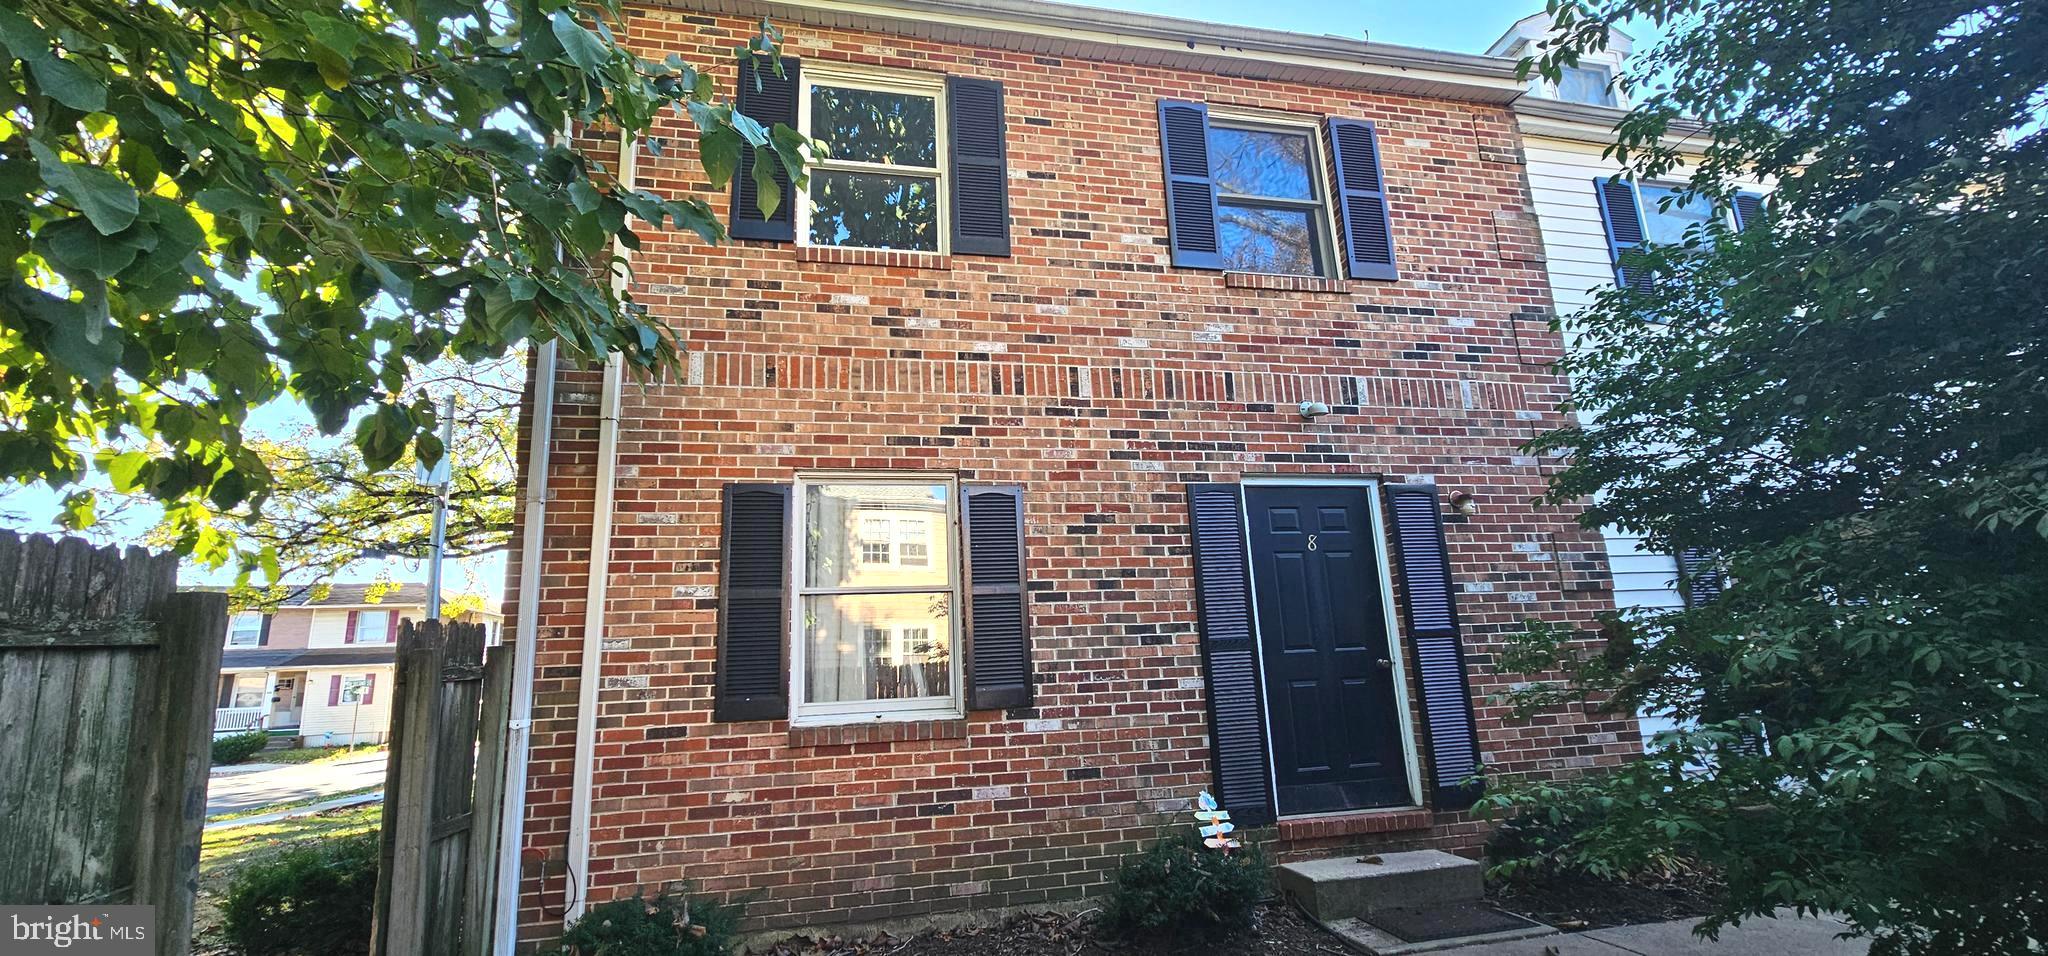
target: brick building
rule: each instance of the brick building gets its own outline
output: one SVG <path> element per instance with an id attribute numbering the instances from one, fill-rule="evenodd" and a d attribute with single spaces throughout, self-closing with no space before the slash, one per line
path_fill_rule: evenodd
<path id="1" fill-rule="evenodd" d="M 750 927 L 775 930 L 1071 902 L 1100 891 L 1116 864 L 1209 789 L 1281 859 L 1375 848 L 1478 846 L 1471 775 L 1554 774 L 1617 763 L 1638 750 L 1633 720 L 1572 710 L 1517 721 L 1493 696 L 1517 679 L 1490 666 L 1497 643 L 1531 618 L 1588 628 L 1611 599 L 1601 542 L 1564 510 L 1532 506 L 1551 466 L 1519 445 L 1562 420 L 1544 262 L 1510 103 L 1524 91 L 1509 61 L 1020 0 L 706 0 L 686 6 L 630 5 L 623 41 L 649 59 L 676 53 L 736 87 L 731 52 L 767 15 L 787 31 L 788 70 L 736 84 L 748 114 L 797 126 L 834 147 L 805 194 L 764 220 L 749 197 L 711 192 L 691 150 L 641 142 L 617 155 L 636 186 L 733 208 L 733 243 L 643 232 L 630 293 L 682 337 L 684 369 L 644 386 L 608 370 L 538 362 L 525 508 L 509 600 L 535 664 L 515 886 L 522 938 L 543 938 L 589 903 L 687 878 L 700 892 L 751 897 Z M 689 141 L 675 121 L 657 139 Z"/>

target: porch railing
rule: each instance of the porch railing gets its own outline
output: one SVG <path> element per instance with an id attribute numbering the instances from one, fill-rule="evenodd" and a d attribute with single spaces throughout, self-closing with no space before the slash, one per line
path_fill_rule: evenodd
<path id="1" fill-rule="evenodd" d="M 243 707 L 217 708 L 215 712 L 214 731 L 216 735 L 236 733 L 263 728 L 267 708 L 260 707 Z"/>

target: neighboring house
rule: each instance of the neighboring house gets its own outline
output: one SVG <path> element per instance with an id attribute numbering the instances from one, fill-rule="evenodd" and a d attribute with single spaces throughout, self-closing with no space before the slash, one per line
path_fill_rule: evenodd
<path id="1" fill-rule="evenodd" d="M 399 622 L 424 619 L 426 588 L 420 584 L 335 584 L 320 590 L 305 587 L 279 603 L 272 612 L 246 611 L 231 616 L 223 655 L 215 724 L 216 734 L 258 728 L 314 746 L 383 742 L 387 730 Z M 485 620 L 492 640 L 497 637 L 497 614 L 463 616 Z"/>
<path id="2" fill-rule="evenodd" d="M 743 169 L 734 195 L 710 192 L 681 119 L 618 159 L 626 184 L 733 210 L 731 244 L 648 230 L 631 256 L 633 300 L 681 332 L 684 364 L 672 377 L 628 385 L 618 368 L 556 367 L 543 350 L 524 437 L 546 488 L 523 488 L 510 598 L 533 656 L 531 749 L 513 788 L 521 935 L 542 939 L 589 904 L 688 878 L 699 893 L 746 897 L 754 928 L 860 923 L 1077 900 L 1102 891 L 1118 864 L 1209 790 L 1279 860 L 1423 846 L 1476 852 L 1488 825 L 1471 811 L 1473 773 L 1555 775 L 1620 764 L 1639 751 L 1634 722 L 1578 706 L 1518 720 L 1497 696 L 1523 678 L 1493 669 L 1502 642 L 1533 618 L 1589 631 L 1612 600 L 1599 536 L 1577 527 L 1574 509 L 1536 506 L 1553 463 L 1524 454 L 1522 442 L 1563 422 L 1552 301 L 1511 103 L 1526 92 L 1510 61 L 1024 0 L 704 0 L 701 6 L 627 4 L 622 41 L 651 60 L 672 54 L 709 69 L 752 117 L 794 125 L 832 146 L 806 191 L 762 218 Z M 729 52 L 768 15 L 788 32 L 786 71 L 736 75 Z"/>
<path id="3" fill-rule="evenodd" d="M 1680 243 L 1689 229 L 1716 216 L 1738 226 L 1761 215 L 1762 184 L 1753 184 L 1729 208 L 1719 209 L 1703 199 L 1669 206 L 1665 201 L 1679 193 L 1690 170 L 1681 169 L 1665 180 L 1642 182 L 1616 178 L 1622 167 L 1602 153 L 1615 141 L 1615 124 L 1628 112 L 1626 95 L 1608 84 L 1621 73 L 1632 50 L 1631 38 L 1611 28 L 1607 50 L 1585 56 L 1578 67 L 1566 68 L 1562 84 L 1532 78 L 1529 95 L 1513 104 L 1526 153 L 1528 177 L 1546 253 L 1550 288 L 1558 314 L 1568 316 L 1591 305 L 1599 289 L 1620 281 L 1643 283 L 1654 280 L 1623 264 L 1622 253 L 1644 243 Z M 1613 527 L 1602 529 L 1614 582 L 1615 608 L 1624 611 L 1651 611 L 1678 608 L 1717 589 L 1707 576 L 1693 578 L 1677 557 L 1647 548 L 1641 536 Z M 1488 50 L 1489 54 L 1514 59 L 1541 54 L 1535 45 L 1551 33 L 1552 19 L 1546 12 L 1521 19 Z M 1673 725 L 1665 716 L 1643 714 L 1644 740 Z M 1675 138 L 1697 130 L 1687 127 L 1674 129 Z"/>

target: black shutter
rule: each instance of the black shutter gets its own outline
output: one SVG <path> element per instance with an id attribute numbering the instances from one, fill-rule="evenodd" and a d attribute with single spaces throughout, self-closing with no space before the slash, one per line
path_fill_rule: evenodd
<path id="1" fill-rule="evenodd" d="M 1216 188 L 1211 173 L 1207 144 L 1208 116 L 1206 104 L 1162 99 L 1158 105 L 1163 152 L 1171 262 L 1176 267 L 1220 270 L 1226 268 L 1220 247 Z"/>
<path id="2" fill-rule="evenodd" d="M 1195 586 L 1209 709 L 1211 745 L 1217 796 L 1238 824 L 1249 826 L 1269 825 L 1275 818 L 1244 533 L 1240 490 L 1235 484 L 1189 484 L 1188 489 Z"/>
<path id="3" fill-rule="evenodd" d="M 790 490 L 789 485 L 730 483 L 724 489 L 718 656 L 713 720 L 730 721 L 777 719 L 788 716 L 786 649 L 787 615 L 787 567 Z"/>
<path id="4" fill-rule="evenodd" d="M 947 77 L 949 144 L 952 185 L 952 253 L 1007 257 L 1010 253 L 1003 87 L 1000 83 L 983 79 Z"/>
<path id="5" fill-rule="evenodd" d="M 1480 771 L 1479 751 L 1464 657 L 1436 487 L 1432 485 L 1389 485 L 1386 494 L 1392 514 L 1407 617 L 1421 676 L 1424 719 L 1428 730 L 1433 772 L 1433 804 L 1436 810 L 1460 810 L 1472 806 L 1482 789 L 1471 781 Z"/>
<path id="6" fill-rule="evenodd" d="M 265 614 L 262 618 L 259 634 L 258 646 L 268 646 L 274 615 L 269 614 Z M 394 633 L 393 640 L 396 639 Z"/>
<path id="7" fill-rule="evenodd" d="M 1024 525 L 1022 488 L 1014 486 L 963 486 L 963 537 L 966 542 L 969 597 L 966 671 L 969 675 L 968 702 L 971 709 L 1028 707 L 1031 697 L 1031 664 L 1024 576 Z"/>
<path id="8" fill-rule="evenodd" d="M 1750 192 L 1739 192 L 1733 200 L 1737 228 L 1744 230 L 1762 225 L 1764 217 L 1764 198 L 1761 194 Z"/>
<path id="9" fill-rule="evenodd" d="M 1345 237 L 1349 275 L 1354 279 L 1397 280 L 1390 215 L 1385 195 L 1384 176 L 1375 126 L 1370 122 L 1332 117 L 1326 121 L 1333 152 L 1339 210 Z"/>
<path id="10" fill-rule="evenodd" d="M 1723 579 L 1714 555 L 1709 551 L 1698 548 L 1685 548 L 1680 550 L 1676 558 L 1680 575 L 1681 594 L 1688 607 L 1699 607 L 1714 600 L 1723 591 Z"/>
<path id="11" fill-rule="evenodd" d="M 794 197 L 788 176 L 771 154 L 745 148 L 733 179 L 729 234 L 734 238 L 794 242 Z M 772 65 L 752 56 L 740 63 L 736 108 L 771 131 L 776 123 L 797 127 L 800 61 L 791 57 L 781 57 L 783 76 L 777 76 Z M 781 201 L 772 217 L 762 220 L 758 205 L 758 190 L 752 175 L 756 158 L 776 163 L 774 177 L 781 190 Z"/>
<path id="12" fill-rule="evenodd" d="M 1610 177 L 1594 180 L 1596 191 L 1617 283 L 1639 291 L 1648 291 L 1650 275 L 1639 266 L 1622 264 L 1625 253 L 1641 247 L 1645 241 L 1645 233 L 1634 188 L 1628 181 Z"/>

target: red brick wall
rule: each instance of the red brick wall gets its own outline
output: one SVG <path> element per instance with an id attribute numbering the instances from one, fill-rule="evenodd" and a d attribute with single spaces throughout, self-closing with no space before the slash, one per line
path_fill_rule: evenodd
<path id="1" fill-rule="evenodd" d="M 1014 257 L 953 256 L 942 270 L 801 260 L 792 246 L 748 242 L 717 248 L 677 235 L 645 236 L 633 294 L 682 336 L 689 363 L 663 383 L 625 389 L 595 776 L 591 899 L 599 901 L 686 877 L 711 894 L 752 895 L 751 927 L 873 922 L 936 912 L 1056 904 L 1098 892 L 1118 858 L 1171 822 L 1211 779 L 1182 483 L 1278 473 L 1428 476 L 1480 506 L 1448 526 L 1486 760 L 1497 773 L 1550 772 L 1616 763 L 1637 749 L 1633 721 L 1566 711 L 1517 722 L 1488 699 L 1510 681 L 1487 667 L 1493 645 L 1529 617 L 1588 626 L 1608 601 L 1605 556 L 1566 510 L 1532 508 L 1548 467 L 1517 446 L 1561 419 L 1540 247 L 1525 248 L 1527 195 L 1512 118 L 1498 108 L 977 49 L 790 25 L 788 50 L 797 56 L 993 77 L 1006 85 Z M 1029 713 L 978 712 L 892 741 L 789 729 L 784 722 L 711 723 L 721 484 L 780 480 L 813 468 L 928 469 L 1025 486 L 1037 695 Z M 1382 136 L 1402 281 L 1328 283 L 1324 292 L 1262 287 L 1168 265 L 1155 101 L 1163 96 L 1374 120 Z M 530 939 L 559 926 L 597 436 L 598 372 L 584 368 L 560 376 L 539 616 L 540 645 L 522 922 Z M 1341 846 L 1476 846 L 1479 823 L 1423 811 L 1360 825 L 1407 829 L 1377 834 L 1295 824 L 1268 837 L 1282 857 Z M 729 90 L 731 48 L 747 34 L 746 21 L 636 10 L 626 37 L 645 55 L 718 65 Z M 723 211 L 671 120 L 663 155 L 640 152 L 641 185 L 669 194 L 697 192 Z M 1328 402 L 1338 413 L 1305 424 L 1291 407 L 1305 398 Z"/>

